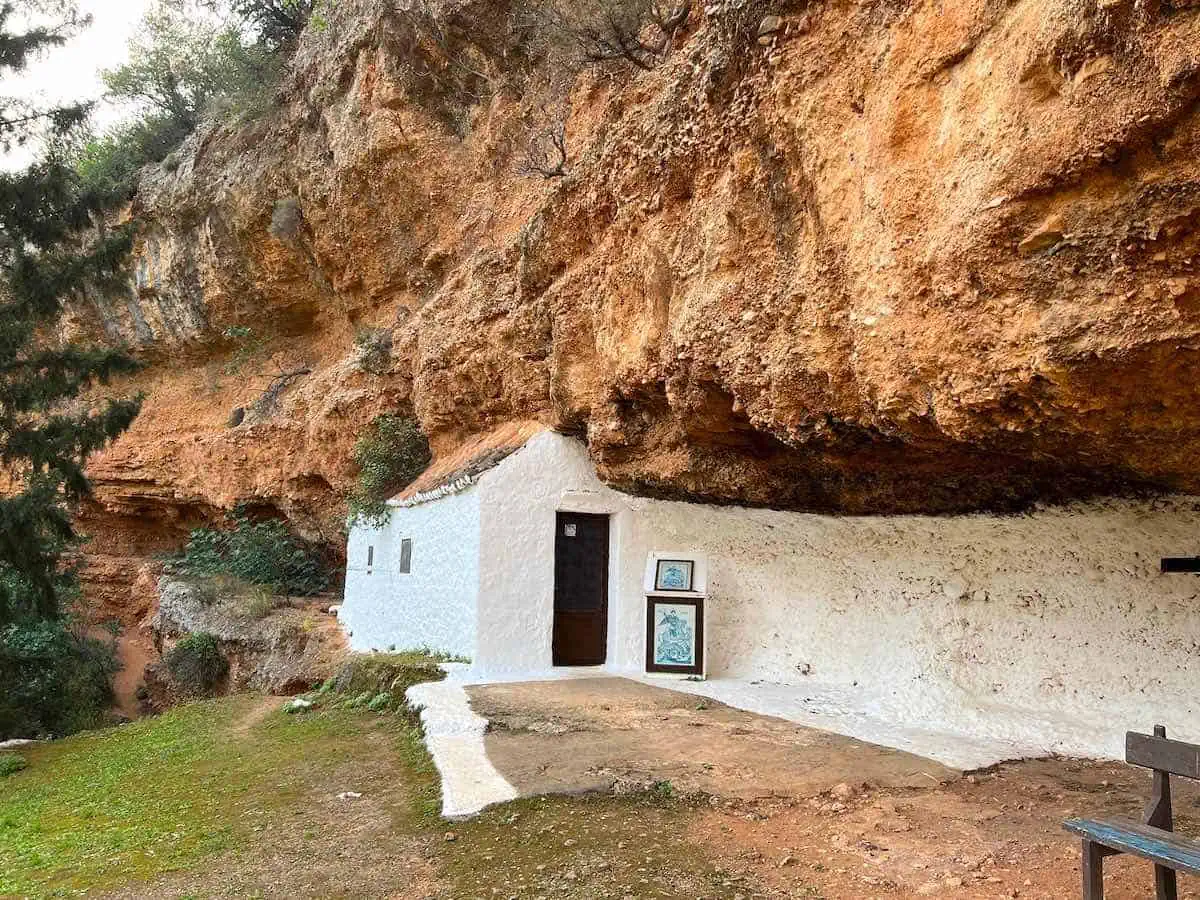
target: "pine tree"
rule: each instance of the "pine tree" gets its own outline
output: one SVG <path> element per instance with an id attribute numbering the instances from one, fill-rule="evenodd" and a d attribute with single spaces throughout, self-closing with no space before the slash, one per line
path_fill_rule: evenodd
<path id="1" fill-rule="evenodd" d="M 89 494 L 84 468 L 87 458 L 128 428 L 139 410 L 139 400 L 82 401 L 81 396 L 94 385 L 138 367 L 124 352 L 62 344 L 54 329 L 65 303 L 87 293 L 127 290 L 124 265 L 133 241 L 130 229 L 108 228 L 104 222 L 117 198 L 84 188 L 71 159 L 72 139 L 88 117 L 87 104 L 42 110 L 0 95 L 0 143 L 5 149 L 37 139 L 46 145 L 38 160 L 20 173 L 0 173 L 0 475 L 7 483 L 0 499 L 0 623 L 57 619 L 64 609 L 62 555 L 75 541 L 69 506 Z M 60 3 L 57 24 L 18 29 L 16 21 L 39 21 L 48 7 L 37 0 L 0 0 L 0 78 L 22 70 L 38 53 L 61 45 L 84 21 Z"/>

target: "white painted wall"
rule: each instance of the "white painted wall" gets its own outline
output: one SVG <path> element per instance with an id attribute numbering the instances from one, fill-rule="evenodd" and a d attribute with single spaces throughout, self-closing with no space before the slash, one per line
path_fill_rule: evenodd
<path id="1" fill-rule="evenodd" d="M 645 611 L 641 581 L 647 553 L 691 547 L 709 556 L 708 669 L 710 677 L 762 682 L 811 693 L 826 685 L 890 718 L 934 730 L 981 735 L 1021 746 L 1092 755 L 1121 756 L 1124 730 L 1164 722 L 1182 736 L 1200 739 L 1196 678 L 1200 670 L 1200 579 L 1157 573 L 1160 556 L 1194 554 L 1200 541 L 1200 503 L 1184 498 L 1145 502 L 1113 501 L 1042 510 L 1019 516 L 834 517 L 665 502 L 629 497 L 601 485 L 580 442 L 547 432 L 481 480 L 482 589 L 476 675 L 501 678 L 549 670 L 553 603 L 554 512 L 558 510 L 612 514 L 609 669 L 640 673 L 644 667 Z"/>
<path id="2" fill-rule="evenodd" d="M 1179 737 L 1200 740 L 1200 708 L 1195 691 L 1200 665 L 1200 582 L 1194 576 L 1158 574 L 1160 556 L 1196 554 L 1200 536 L 1200 503 L 1190 499 L 1082 504 L 1010 517 L 832 517 L 654 501 L 622 495 L 600 484 L 580 442 L 545 432 L 486 475 L 470 490 L 479 526 L 479 613 L 473 677 L 488 680 L 543 674 L 551 669 L 555 511 L 611 514 L 609 670 L 636 674 L 644 669 L 645 609 L 641 581 L 648 552 L 689 547 L 708 554 L 708 676 L 756 683 L 775 697 L 837 696 L 843 707 L 830 712 L 828 722 L 862 709 L 899 726 L 984 738 L 1022 749 L 1120 757 L 1124 731 L 1163 722 Z M 461 503 L 462 494 L 427 506 Z M 440 579 L 467 564 L 460 558 Z M 440 531 L 432 527 L 418 548 Z"/>
<path id="3" fill-rule="evenodd" d="M 1192 553 L 1200 536 L 1200 515 L 1190 500 L 1170 502 L 1088 504 L 1018 516 L 840 518 L 655 503 L 640 511 L 627 553 L 635 554 L 667 541 L 673 546 L 696 546 L 709 554 L 708 675 L 794 686 L 801 695 L 832 684 L 841 698 L 895 722 L 994 739 L 1046 751 L 1120 757 L 1126 728 L 1146 729 L 1161 721 L 1182 737 L 1200 738 L 1196 675 L 1200 670 L 1200 583 L 1192 577 L 1157 573 L 1160 556 Z M 622 650 L 626 661 L 640 657 L 642 624 L 631 619 L 619 627 L 630 638 Z M 623 577 L 622 590 L 636 590 L 635 578 Z"/>
<path id="4" fill-rule="evenodd" d="M 379 530 L 355 525 L 349 539 L 345 601 L 339 614 L 353 649 L 358 651 L 428 648 L 473 658 L 476 650 L 476 629 L 479 589 L 479 491 L 473 488 L 429 503 L 408 507 L 392 507 L 389 523 Z M 399 574 L 401 539 L 413 539 L 411 574 Z M 368 546 L 375 546 L 374 567 L 367 571 Z"/>

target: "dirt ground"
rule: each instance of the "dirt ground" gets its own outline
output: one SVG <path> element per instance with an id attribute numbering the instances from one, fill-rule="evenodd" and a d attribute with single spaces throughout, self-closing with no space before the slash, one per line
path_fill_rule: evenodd
<path id="1" fill-rule="evenodd" d="M 143 683 L 145 667 L 159 658 L 150 635 L 138 628 L 131 628 L 124 631 L 117 639 L 117 654 L 120 667 L 113 680 L 113 690 L 115 711 L 129 719 L 135 719 L 144 714 L 137 696 L 137 688 Z"/>
<path id="2" fill-rule="evenodd" d="M 926 787 L 955 779 L 959 773 L 928 760 L 772 718 L 740 711 L 717 702 L 620 678 L 586 678 L 534 683 L 475 686 L 468 689 L 473 709 L 491 723 L 485 746 L 494 765 L 524 796 L 619 789 L 669 782 L 676 791 L 686 794 L 698 792 L 745 800 L 816 795 L 848 780 L 866 781 L 886 787 Z"/>
<path id="3" fill-rule="evenodd" d="M 1137 816 L 1148 795 L 1149 774 L 1121 764 L 1058 759 L 1015 762 L 977 773 L 960 773 L 910 755 L 732 709 L 715 702 L 618 678 L 472 687 L 472 707 L 493 723 L 485 742 L 490 760 L 523 794 L 564 793 L 653 785 L 681 794 L 700 792 L 707 799 L 689 825 L 689 836 L 724 871 L 754 886 L 746 897 L 849 898 L 931 896 L 1065 900 L 1079 895 L 1078 842 L 1060 828 L 1063 820 L 1073 816 Z M 1107 860 L 1109 900 L 1153 897 L 1153 876 L 1148 864 L 1125 858 Z M 1200 835 L 1200 794 L 1189 783 L 1176 786 L 1177 829 Z M 1200 897 L 1200 881 L 1180 877 L 1181 897 Z"/>
<path id="4" fill-rule="evenodd" d="M 633 682 L 607 679 L 473 689 L 475 707 L 496 718 L 487 742 L 493 760 L 530 796 L 491 808 L 468 822 L 441 821 L 438 778 L 411 718 L 336 704 L 290 715 L 279 698 L 232 697 L 184 706 L 161 717 L 28 750 L 30 765 L 0 788 L 0 896 L 44 898 L 85 894 L 119 900 L 249 897 L 432 900 L 855 900 L 919 898 L 1078 900 L 1078 844 L 1060 828 L 1069 815 L 1137 815 L 1148 793 L 1148 775 L 1120 764 L 1056 759 L 1011 763 L 983 772 L 961 774 L 913 757 Z M 1109 900 L 1152 898 L 1152 869 L 1138 860 L 1108 860 Z M 1176 788 L 1177 826 L 1185 834 L 1200 835 L 1200 794 L 1182 782 Z M 1181 897 L 1196 900 L 1200 884 L 1181 877 Z"/>

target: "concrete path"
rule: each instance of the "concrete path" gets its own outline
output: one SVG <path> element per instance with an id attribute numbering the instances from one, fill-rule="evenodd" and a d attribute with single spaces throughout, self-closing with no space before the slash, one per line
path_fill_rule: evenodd
<path id="1" fill-rule="evenodd" d="M 406 696 L 410 704 L 420 711 L 427 747 L 441 776 L 444 817 L 453 819 L 474 815 L 490 805 L 516 799 L 517 791 L 496 769 L 489 760 L 485 750 L 484 737 L 488 723 L 472 711 L 456 666 L 446 666 L 448 677 L 444 681 L 419 684 L 408 689 Z"/>

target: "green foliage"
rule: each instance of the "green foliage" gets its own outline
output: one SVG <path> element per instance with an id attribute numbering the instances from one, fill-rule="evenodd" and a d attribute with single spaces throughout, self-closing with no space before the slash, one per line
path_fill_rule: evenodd
<path id="1" fill-rule="evenodd" d="M 164 658 L 173 679 L 187 691 L 195 696 L 204 696 L 210 694 L 228 672 L 228 662 L 222 653 L 217 639 L 209 633 L 202 632 L 189 635 L 177 643 Z"/>
<path id="2" fill-rule="evenodd" d="M 335 5 L 338 0 L 316 0 L 315 7 L 309 21 L 309 27 L 313 29 L 315 33 L 323 33 L 327 31 L 329 27 L 328 13 Z"/>
<path id="3" fill-rule="evenodd" d="M 305 697 L 319 707 L 333 706 L 351 709 L 365 709 L 375 712 L 404 712 L 407 708 L 406 691 L 415 684 L 445 679 L 445 673 L 438 664 L 446 658 L 416 650 L 397 653 L 351 656 L 335 676 Z"/>
<path id="4" fill-rule="evenodd" d="M 81 17 L 70 3 L 60 3 L 55 6 L 30 0 L 4 0 L 0 5 L 0 75 L 22 72 L 34 60 L 47 51 L 63 46 L 68 39 L 88 23 L 87 17 Z M 44 108 L 10 97 L 0 97 L 0 151 L 6 152 L 38 136 L 68 134 L 80 125 L 88 114 L 89 108 L 85 103 L 58 108 Z M 19 21 L 22 31 L 13 30 Z M 50 13 L 58 13 L 57 18 L 51 18 Z"/>
<path id="5" fill-rule="evenodd" d="M 380 713 L 388 711 L 393 701 L 393 695 L 389 692 L 379 692 L 366 704 L 366 708 L 371 711 Z"/>
<path id="6" fill-rule="evenodd" d="M 100 725 L 106 721 L 112 701 L 111 678 L 118 668 L 112 644 L 90 637 L 64 620 L 26 620 L 0 627 L 0 683 L 5 687 L 0 693 L 0 739 L 60 736 Z"/>
<path id="7" fill-rule="evenodd" d="M 52 336 L 65 303 L 84 295 L 115 295 L 126 287 L 125 264 L 133 237 L 128 229 L 107 229 L 105 219 L 115 206 L 111 193 L 81 179 L 69 155 L 88 111 L 83 105 L 39 110 L 0 96 L 0 148 L 41 138 L 47 141 L 41 156 L 25 170 L 0 173 L 0 478 L 7 484 L 0 500 L 0 737 L 61 735 L 102 723 L 111 700 L 111 677 L 116 668 L 112 648 L 74 628 L 65 615 L 75 597 L 75 579 L 62 565 L 63 555 L 77 543 L 68 508 L 90 493 L 83 469 L 86 459 L 129 427 L 139 408 L 139 400 L 78 401 L 86 390 L 138 367 L 121 352 L 60 343 Z M 39 51 L 59 46 L 84 23 L 65 3 L 57 6 L 64 16 L 56 23 L 44 19 L 50 5 L 0 1 L 0 77 L 20 71 Z M 17 18 L 34 23 L 23 33 L 12 30 Z"/>
<path id="8" fill-rule="evenodd" d="M 362 370 L 372 374 L 381 375 L 386 373 L 391 364 L 393 348 L 393 335 L 390 329 L 382 328 L 361 328 L 356 331 L 355 346 L 358 353 L 359 365 Z"/>
<path id="9" fill-rule="evenodd" d="M 187 9 L 163 5 L 146 14 L 140 34 L 130 43 L 128 62 L 103 74 L 110 96 L 140 105 L 148 114 L 163 117 L 188 131 L 194 130 L 217 99 L 235 108 L 254 107 L 278 80 L 278 62 L 265 48 L 245 42 L 236 25 L 220 25 L 205 16 L 190 14 Z"/>
<path id="10" fill-rule="evenodd" d="M 325 28 L 325 20 L 321 11 L 328 7 L 330 0 L 229 0 L 233 13 L 254 30 L 262 44 L 272 49 L 291 48 L 307 25 L 315 16 L 317 27 Z"/>
<path id="11" fill-rule="evenodd" d="M 176 567 L 182 574 L 202 577 L 226 575 L 251 584 L 268 586 L 279 593 L 297 596 L 308 596 L 320 593 L 330 585 L 330 574 L 319 556 L 304 542 L 290 532 L 284 523 L 277 520 L 254 522 L 240 509 L 230 515 L 230 528 L 223 530 L 204 528 L 193 531 L 181 557 L 176 562 Z"/>
<path id="12" fill-rule="evenodd" d="M 51 619 L 60 616 L 60 559 L 75 540 L 67 506 L 89 494 L 82 463 L 127 428 L 140 408 L 137 400 L 78 403 L 67 409 L 85 390 L 137 367 L 123 352 L 61 344 L 51 337 L 65 302 L 85 294 L 116 294 L 125 288 L 125 263 L 133 235 L 126 229 L 106 229 L 103 219 L 112 208 L 111 198 L 84 185 L 67 156 L 71 143 L 87 115 L 83 106 L 39 111 L 0 96 L 0 145 L 6 146 L 49 135 L 48 149 L 24 171 L 0 173 L 0 467 L 8 483 L 0 504 L 0 626 L 28 619 Z M 0 77 L 18 72 L 40 51 L 60 45 L 84 22 L 68 10 L 60 22 L 45 22 L 44 5 L 0 1 Z M 14 21 L 23 16 L 35 23 L 23 32 L 14 31 Z"/>
<path id="13" fill-rule="evenodd" d="M 14 774 L 26 768 L 28 764 L 26 759 L 20 754 L 12 752 L 0 752 L 0 779 Z"/>
<path id="14" fill-rule="evenodd" d="M 351 515 L 356 519 L 371 522 L 378 522 L 386 518 L 387 511 L 386 502 L 393 494 L 410 484 L 427 468 L 431 460 L 429 443 L 416 420 L 410 417 L 383 415 L 374 421 L 368 434 L 359 440 L 354 451 L 354 459 L 359 468 L 358 484 L 350 502 Z"/>
<path id="15" fill-rule="evenodd" d="M 110 198 L 114 204 L 130 200 L 136 189 L 138 172 L 147 164 L 161 162 L 188 136 L 189 130 L 185 125 L 166 115 L 149 115 L 138 121 L 118 127 L 104 135 L 86 142 L 78 154 L 75 165 L 84 188 L 101 197 Z"/>
<path id="16" fill-rule="evenodd" d="M 128 62 L 103 74 L 110 96 L 140 109 L 140 118 L 85 143 L 74 155 L 79 176 L 88 191 L 111 202 L 125 202 L 135 193 L 138 171 L 147 164 L 171 161 L 171 154 L 205 118 L 259 114 L 272 102 L 272 91 L 281 74 L 281 58 L 268 47 L 246 40 L 237 23 L 223 23 L 186 2 L 161 2 L 143 20 L 141 31 L 130 44 Z"/>

